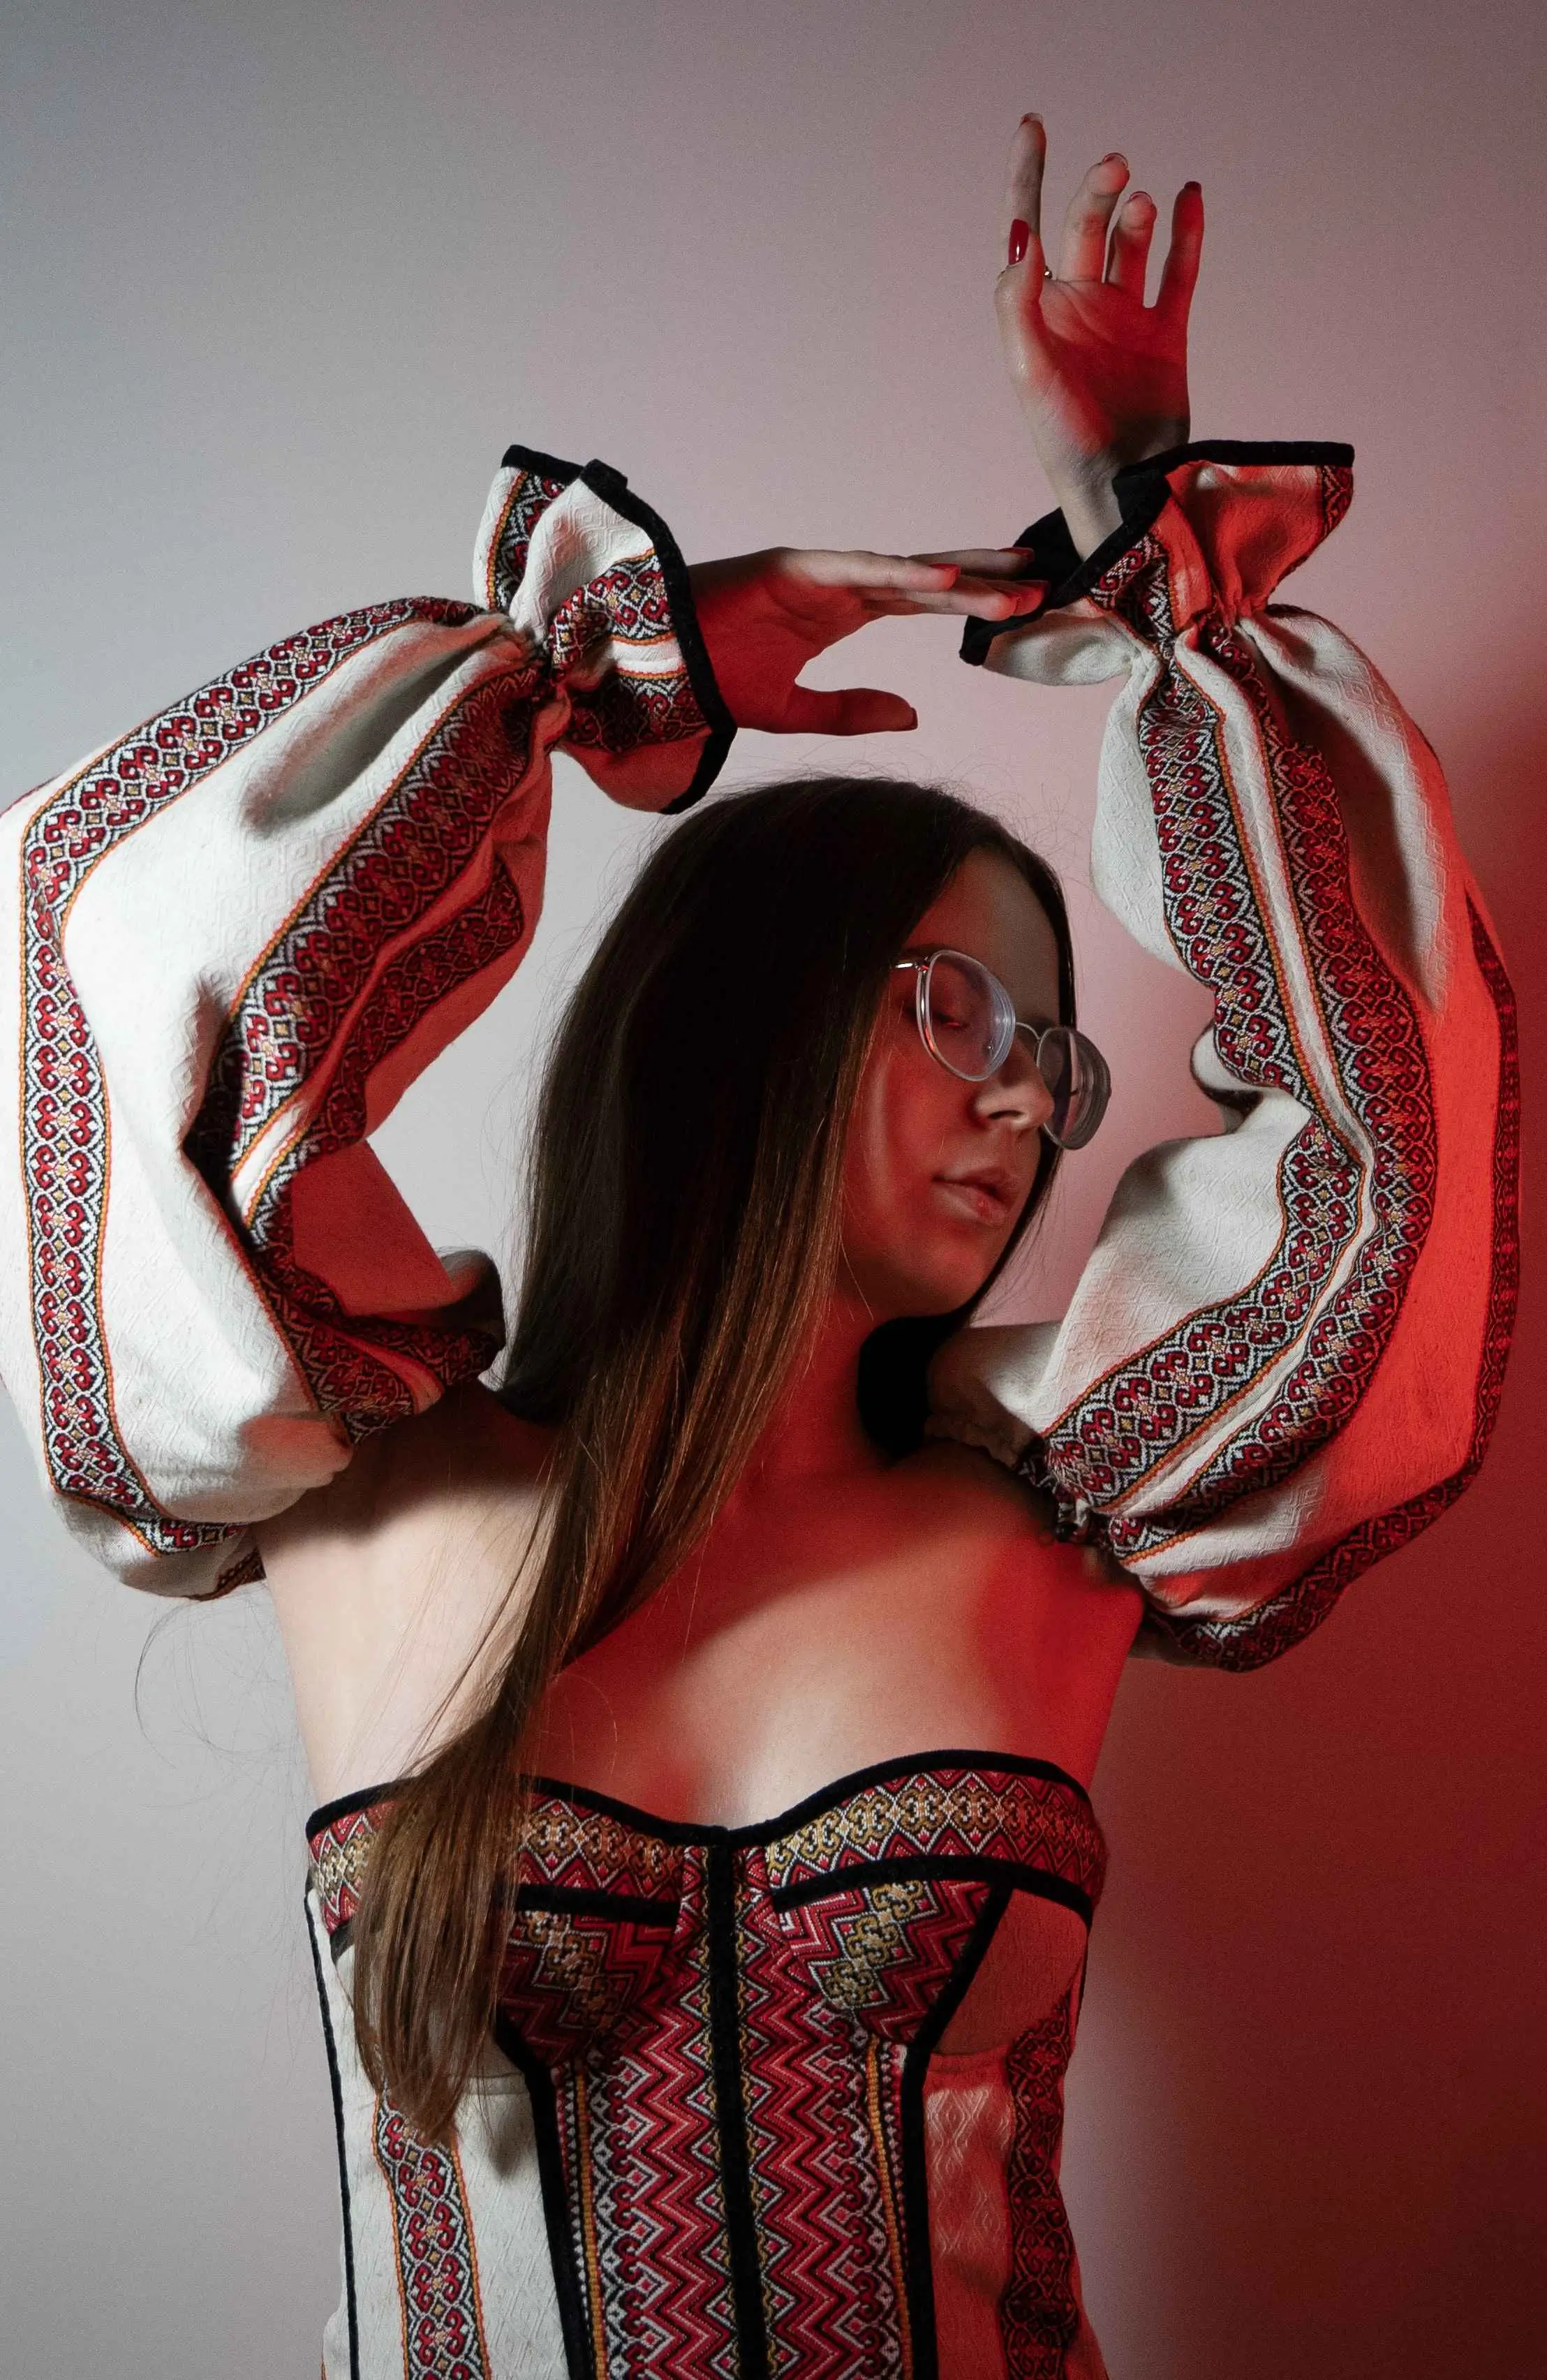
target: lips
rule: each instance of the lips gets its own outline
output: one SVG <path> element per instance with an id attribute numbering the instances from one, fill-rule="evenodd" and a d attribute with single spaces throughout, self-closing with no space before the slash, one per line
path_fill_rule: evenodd
<path id="1" fill-rule="evenodd" d="M 953 1175 L 936 1175 L 937 1184 L 953 1196 L 952 1202 L 985 1222 L 998 1223 L 1011 1213 L 1021 1186 L 1009 1170 L 984 1166 Z"/>

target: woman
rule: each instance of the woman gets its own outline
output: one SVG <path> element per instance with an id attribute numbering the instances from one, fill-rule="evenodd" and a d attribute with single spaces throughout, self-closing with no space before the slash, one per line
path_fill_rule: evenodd
<path id="1" fill-rule="evenodd" d="M 1508 989 L 1454 842 L 1438 766 L 1372 668 L 1325 624 L 1267 599 L 1348 506 L 1347 449 L 1186 447 L 1185 324 L 1202 237 L 1201 196 L 1184 188 L 1155 306 L 1142 303 L 1154 208 L 1109 156 L 1081 185 L 1054 278 L 1038 236 L 1044 139 L 1029 117 L 1015 141 L 999 310 L 1012 373 L 1062 510 L 1002 555 L 759 555 L 694 570 L 617 475 L 511 451 L 479 544 L 479 604 L 388 603 L 290 638 L 17 807 L 5 821 L 18 1072 L 0 1358 L 70 1524 L 131 1583 L 201 1597 L 266 1575 L 284 1637 L 316 1791 L 309 1908 L 340 2136 L 345 2270 L 328 2374 L 1098 2374 L 1056 2178 L 1062 2090 L 1103 1852 L 1087 1795 L 1120 1670 L 1139 1631 L 1169 1656 L 1250 1666 L 1303 1636 L 1350 1578 L 1438 1512 L 1477 1469 L 1496 1401 L 1513 1299 L 1513 1073 Z M 926 787 L 816 779 L 719 804 L 661 843 L 577 990 L 551 1062 L 537 1142 L 531 1247 L 502 1390 L 479 1386 L 505 1336 L 487 1262 L 431 1255 L 366 1144 L 403 1087 L 507 979 L 535 928 L 554 744 L 622 801 L 675 810 L 706 791 L 736 724 L 853 733 L 910 723 L 895 697 L 801 690 L 804 661 L 880 611 L 966 613 L 969 658 L 1045 682 L 1124 676 L 1104 754 L 1096 880 L 1140 941 L 1210 986 L 1216 1016 L 1194 1065 L 1231 1129 L 1131 1167 L 1062 1325 L 960 1330 L 1034 1212 L 1056 1161 L 1100 1123 L 1105 1070 L 1076 1027 L 1067 922 L 1046 868 L 990 820 Z"/>

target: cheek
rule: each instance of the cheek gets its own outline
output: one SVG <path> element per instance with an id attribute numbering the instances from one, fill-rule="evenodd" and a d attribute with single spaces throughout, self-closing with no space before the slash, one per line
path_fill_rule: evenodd
<path id="1" fill-rule="evenodd" d="M 846 1152 L 844 1190 L 846 1233 L 852 1249 L 891 1247 L 919 1225 L 925 1212 L 930 1184 L 949 1135 L 954 1115 L 953 1083 L 937 1068 L 922 1069 L 894 1052 L 874 1055 L 863 1076 L 850 1124 Z"/>

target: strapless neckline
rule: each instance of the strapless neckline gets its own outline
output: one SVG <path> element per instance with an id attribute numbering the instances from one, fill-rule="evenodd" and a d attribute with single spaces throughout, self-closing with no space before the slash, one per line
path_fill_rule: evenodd
<path id="1" fill-rule="evenodd" d="M 944 1748 L 899 1755 L 848 1771 L 771 1816 L 736 1826 L 671 1819 L 585 1785 L 532 1771 L 524 1779 L 534 1798 L 562 1803 L 602 1815 L 637 1834 L 679 1846 L 719 1844 L 751 1847 L 774 1842 L 876 1786 L 928 1779 L 943 1772 L 1025 1776 L 1066 1790 L 1088 1809 L 1091 1796 L 1079 1780 L 1057 1764 L 1039 1757 L 981 1748 Z M 349 1817 L 391 1799 L 409 1779 L 395 1779 L 356 1790 L 321 1804 L 306 1818 L 305 1832 L 312 1840 Z"/>

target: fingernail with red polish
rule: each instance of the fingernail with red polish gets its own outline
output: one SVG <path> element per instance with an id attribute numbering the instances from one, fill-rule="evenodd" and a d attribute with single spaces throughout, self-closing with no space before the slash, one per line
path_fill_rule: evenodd
<path id="1" fill-rule="evenodd" d="M 1009 248 L 1009 264 L 1013 267 L 1024 259 L 1029 246 L 1031 234 L 1029 224 L 1021 219 L 1015 219 L 1010 227 Z"/>

